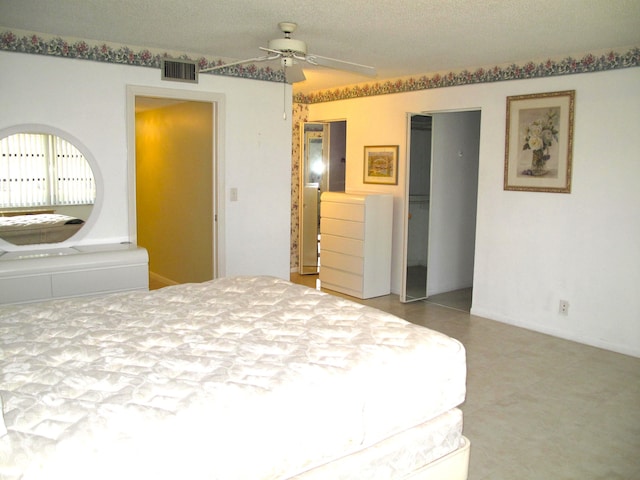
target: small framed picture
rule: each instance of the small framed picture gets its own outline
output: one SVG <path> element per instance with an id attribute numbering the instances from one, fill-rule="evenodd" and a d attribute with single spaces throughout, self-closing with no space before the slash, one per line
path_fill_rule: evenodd
<path id="1" fill-rule="evenodd" d="M 373 184 L 380 184 L 397 185 L 398 181 L 398 157 L 399 146 L 364 146 L 364 183 Z"/>
<path id="2" fill-rule="evenodd" d="M 504 190 L 536 191 L 541 192 L 571 193 L 571 177 L 575 91 L 566 91 L 514 96 L 507 97 Z"/>

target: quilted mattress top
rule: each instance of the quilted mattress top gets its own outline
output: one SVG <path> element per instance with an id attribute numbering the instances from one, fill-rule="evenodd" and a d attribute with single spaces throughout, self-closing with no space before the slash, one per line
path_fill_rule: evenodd
<path id="1" fill-rule="evenodd" d="M 0 438 L 0 478 L 62 478 L 66 479 L 185 478 L 256 479 L 287 478 L 440 415 L 465 400 L 465 350 L 458 341 L 377 310 L 341 298 L 269 277 L 237 277 L 165 288 L 152 292 L 137 292 L 0 307 L 0 396 L 4 404 L 3 419 L 8 433 Z"/>

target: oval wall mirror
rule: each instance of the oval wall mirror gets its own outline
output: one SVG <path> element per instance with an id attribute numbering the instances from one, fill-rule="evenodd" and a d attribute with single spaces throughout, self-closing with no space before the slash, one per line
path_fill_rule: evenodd
<path id="1" fill-rule="evenodd" d="M 17 246 L 61 243 L 72 237 L 84 227 L 93 210 L 96 199 L 96 178 L 85 149 L 71 137 L 57 130 L 43 126 L 7 129 L 0 133 L 0 239 Z"/>

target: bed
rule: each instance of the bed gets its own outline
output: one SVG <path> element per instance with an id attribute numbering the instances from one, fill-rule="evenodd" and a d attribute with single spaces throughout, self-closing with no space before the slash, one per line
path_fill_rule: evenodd
<path id="1" fill-rule="evenodd" d="M 458 408 L 465 398 L 466 361 L 464 348 L 457 340 L 360 304 L 270 276 L 223 278 L 204 283 L 179 285 L 150 292 L 132 292 L 0 307 L 0 395 L 3 405 L 0 445 L 0 479 L 175 479 L 453 479 L 466 479 L 470 444 L 462 434 L 462 413 Z"/>
<path id="2" fill-rule="evenodd" d="M 34 214 L 0 217 L 0 238 L 15 245 L 24 245 L 44 243 L 54 243 L 66 240 L 76 233 L 85 222 L 81 219 L 66 215 L 51 213 L 44 214 Z"/>

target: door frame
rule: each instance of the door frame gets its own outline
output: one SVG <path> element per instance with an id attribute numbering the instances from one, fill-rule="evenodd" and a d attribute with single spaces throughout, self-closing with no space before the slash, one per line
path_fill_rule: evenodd
<path id="1" fill-rule="evenodd" d="M 151 97 L 175 100 L 207 102 L 212 104 L 213 123 L 212 140 L 213 138 L 212 159 L 213 164 L 212 173 L 212 202 L 213 220 L 212 245 L 213 279 L 225 275 L 226 268 L 223 260 L 225 251 L 224 238 L 224 137 L 225 99 L 224 95 L 211 92 L 199 92 L 186 90 L 152 87 L 128 85 L 126 89 L 127 162 L 127 173 L 128 235 L 129 241 L 137 245 L 136 167 L 136 152 L 135 101 L 136 97 Z"/>
<path id="2" fill-rule="evenodd" d="M 482 113 L 482 109 L 478 107 L 476 108 L 469 108 L 449 110 L 414 112 L 407 112 L 405 122 L 407 129 L 407 134 L 406 141 L 407 149 L 405 170 L 405 185 L 403 203 L 404 210 L 403 227 L 402 264 L 401 289 L 399 297 L 401 302 L 411 302 L 417 300 L 423 300 L 429 297 L 428 293 L 429 281 L 428 275 L 429 269 L 429 261 L 432 255 L 432 248 L 431 241 L 428 240 L 427 265 L 427 283 L 424 297 L 407 300 L 406 295 L 407 258 L 408 254 L 409 190 L 411 166 L 410 150 L 411 134 L 411 121 L 412 117 L 417 115 L 430 116 L 435 119 L 439 114 L 477 112 Z M 432 222 L 432 216 L 431 203 L 430 201 L 429 228 L 429 237 L 431 236 L 432 230 L 431 226 Z M 434 183 L 433 164 L 431 165 L 432 173 L 430 181 Z M 435 139 L 432 144 L 432 162 L 433 162 L 434 151 L 433 146 Z M 482 116 L 480 116 L 480 127 L 482 127 Z M 478 148 L 478 162 L 480 152 Z M 475 257 L 475 247 L 474 249 L 474 259 Z M 478 177 L 476 181 L 479 181 L 479 174 Z M 480 140 L 478 138 L 478 147 Z M 477 202 L 476 204 L 476 213 L 477 211 Z"/>

